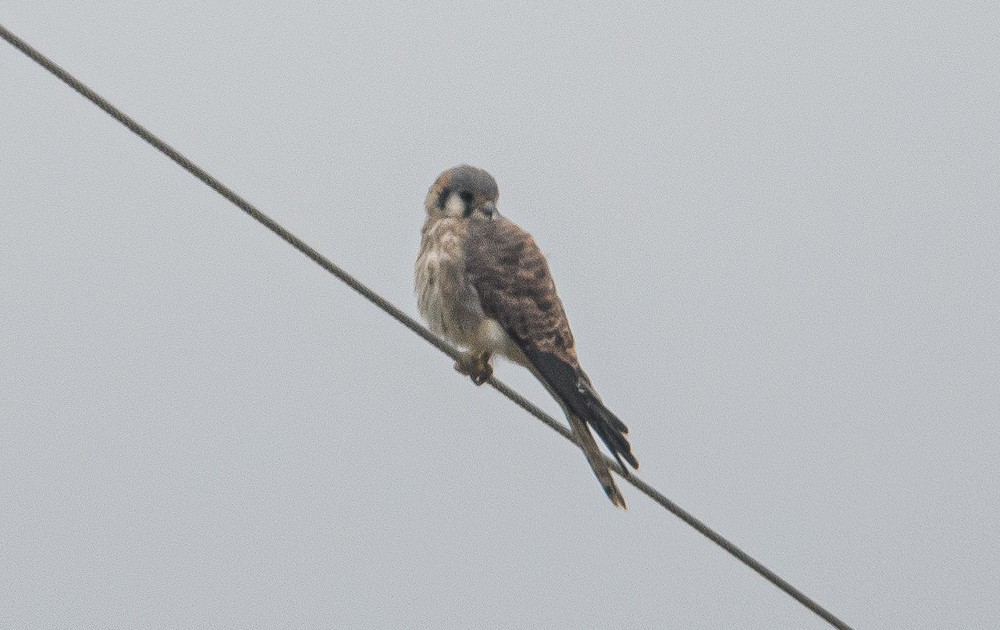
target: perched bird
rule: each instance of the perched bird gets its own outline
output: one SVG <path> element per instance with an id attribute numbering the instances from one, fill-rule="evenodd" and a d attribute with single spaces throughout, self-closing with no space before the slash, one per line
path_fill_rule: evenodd
<path id="1" fill-rule="evenodd" d="M 590 430 L 596 432 L 628 475 L 626 463 L 638 470 L 638 461 L 632 453 L 626 425 L 604 405 L 578 361 L 572 333 L 545 258 L 530 234 L 497 212 L 499 193 L 495 179 L 486 171 L 466 164 L 444 171 L 431 186 L 425 201 L 427 216 L 422 229 L 422 241 L 415 268 L 415 286 L 420 314 L 428 321 L 431 330 L 465 349 L 454 367 L 480 385 L 492 377 L 492 356 L 497 353 L 531 370 L 561 406 L 570 423 L 575 438 L 613 505 L 626 509 L 625 501 Z"/>

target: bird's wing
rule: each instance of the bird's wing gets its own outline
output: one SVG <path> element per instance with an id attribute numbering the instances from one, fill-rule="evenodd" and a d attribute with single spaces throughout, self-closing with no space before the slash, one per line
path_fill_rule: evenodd
<path id="1" fill-rule="evenodd" d="M 572 422 L 581 420 L 591 426 L 626 471 L 623 460 L 636 469 L 638 464 L 626 436 L 628 429 L 602 402 L 579 364 L 570 327 L 545 258 L 532 237 L 511 221 L 501 217 L 493 221 L 470 221 L 470 231 L 465 243 L 466 274 L 478 293 L 484 313 L 497 321 L 523 353 L 535 374 L 563 407 Z M 591 435 L 573 424 L 590 463 L 616 505 L 621 494 L 608 488 L 610 475 L 595 465 L 595 455 L 604 464 L 597 448 L 589 452 L 584 440 L 594 441 Z"/>

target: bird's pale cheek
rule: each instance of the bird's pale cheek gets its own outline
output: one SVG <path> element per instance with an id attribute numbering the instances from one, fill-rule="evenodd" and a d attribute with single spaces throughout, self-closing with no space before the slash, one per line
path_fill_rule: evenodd
<path id="1" fill-rule="evenodd" d="M 466 205 L 464 201 L 460 199 L 458 195 L 451 194 L 447 200 L 444 207 L 444 212 L 445 216 L 454 217 L 460 217 L 464 216 Z"/>

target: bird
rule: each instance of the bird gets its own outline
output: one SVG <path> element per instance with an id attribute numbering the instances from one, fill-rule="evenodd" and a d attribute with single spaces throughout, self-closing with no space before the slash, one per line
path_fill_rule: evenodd
<path id="1" fill-rule="evenodd" d="M 465 164 L 443 171 L 430 188 L 425 199 L 426 218 L 421 231 L 421 243 L 415 266 L 415 290 L 419 310 L 433 332 L 462 348 L 454 368 L 480 386 L 493 376 L 493 356 L 499 355 L 530 370 L 562 408 L 572 429 L 572 434 L 609 499 L 617 508 L 627 509 L 626 503 L 612 476 L 609 462 L 604 458 L 591 430 L 600 437 L 627 477 L 630 473 L 626 463 L 638 471 L 638 463 L 627 437 L 628 427 L 605 406 L 579 361 L 574 338 L 545 256 L 530 234 L 498 212 L 499 189 L 495 180 L 486 170 Z"/>

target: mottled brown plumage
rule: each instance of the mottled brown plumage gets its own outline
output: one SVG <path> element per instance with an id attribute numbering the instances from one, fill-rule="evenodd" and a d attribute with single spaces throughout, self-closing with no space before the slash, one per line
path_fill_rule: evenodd
<path id="1" fill-rule="evenodd" d="M 532 237 L 518 226 L 502 216 L 493 221 L 470 222 L 468 236 L 464 244 L 467 277 L 479 294 L 480 302 L 485 313 L 498 321 L 505 331 L 515 339 L 531 343 L 535 348 L 551 353 L 575 368 L 579 367 L 570 326 L 544 256 Z"/>
<path id="2" fill-rule="evenodd" d="M 419 308 L 433 330 L 467 349 L 455 367 L 480 384 L 491 378 L 491 358 L 495 352 L 529 368 L 563 408 L 576 439 L 609 498 L 617 506 L 625 508 L 625 502 L 587 425 L 595 431 L 618 461 L 624 475 L 629 473 L 626 464 L 639 468 L 626 436 L 629 428 L 604 405 L 578 361 L 572 333 L 544 256 L 530 235 L 495 211 L 499 194 L 495 181 L 486 171 L 465 165 L 445 171 L 430 189 L 425 204 L 428 215 L 424 225 L 415 281 Z"/>

